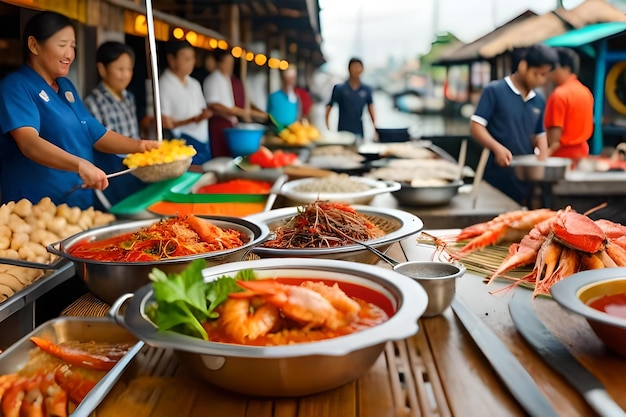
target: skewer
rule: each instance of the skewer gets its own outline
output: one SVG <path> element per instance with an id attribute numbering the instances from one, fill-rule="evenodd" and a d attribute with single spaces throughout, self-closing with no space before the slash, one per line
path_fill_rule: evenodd
<path id="1" fill-rule="evenodd" d="M 147 30 L 149 46 L 149 55 L 151 67 L 152 77 L 153 100 L 154 112 L 156 123 L 156 127 L 157 141 L 163 141 L 163 131 L 161 115 L 160 92 L 158 78 L 158 68 L 156 48 L 155 34 L 153 13 L 151 0 L 146 0 L 146 14 Z"/>

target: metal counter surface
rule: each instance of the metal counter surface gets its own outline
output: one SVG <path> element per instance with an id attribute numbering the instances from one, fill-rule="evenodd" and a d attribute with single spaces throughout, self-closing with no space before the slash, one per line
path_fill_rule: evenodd
<path id="1" fill-rule="evenodd" d="M 462 187 L 457 195 L 451 200 L 450 204 L 439 206 L 427 206 L 415 207 L 401 206 L 393 196 L 388 193 L 375 197 L 370 205 L 377 207 L 383 207 L 401 209 L 420 217 L 424 223 L 425 228 L 432 229 L 462 228 L 473 224 L 487 221 L 504 212 L 522 209 L 519 204 L 484 181 L 479 185 L 475 207 L 472 193 L 467 191 L 472 187 Z"/>

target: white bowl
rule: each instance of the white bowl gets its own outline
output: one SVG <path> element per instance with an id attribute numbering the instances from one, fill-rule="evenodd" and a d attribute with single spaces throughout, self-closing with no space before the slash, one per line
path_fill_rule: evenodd
<path id="1" fill-rule="evenodd" d="M 400 189 L 400 183 L 393 181 L 385 181 L 353 176 L 349 176 L 351 180 L 371 187 L 367 190 L 355 192 L 340 193 L 328 192 L 323 193 L 298 191 L 297 187 L 308 184 L 318 180 L 318 178 L 307 178 L 290 181 L 284 184 L 281 189 L 281 194 L 296 204 L 306 204 L 315 202 L 317 200 L 324 200 L 348 203 L 349 204 L 369 204 L 375 196 L 383 193 L 396 191 Z"/>

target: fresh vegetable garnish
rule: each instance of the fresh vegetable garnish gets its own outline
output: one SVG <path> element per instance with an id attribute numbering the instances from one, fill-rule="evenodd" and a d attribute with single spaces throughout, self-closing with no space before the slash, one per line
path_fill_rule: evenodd
<path id="1" fill-rule="evenodd" d="M 160 331 L 165 331 L 169 330 L 206 340 L 208 336 L 201 323 L 208 319 L 216 319 L 219 315 L 213 310 L 227 299 L 229 294 L 233 292 L 244 291 L 237 285 L 236 280 L 252 280 L 256 278 L 253 270 L 241 270 L 233 277 L 223 276 L 211 282 L 205 283 L 203 278 L 202 271 L 206 266 L 206 261 L 199 259 L 191 262 L 189 266 L 179 273 L 166 273 L 155 267 L 149 275 L 153 286 L 155 305 L 150 306 L 146 311 L 149 317 L 157 326 Z"/>

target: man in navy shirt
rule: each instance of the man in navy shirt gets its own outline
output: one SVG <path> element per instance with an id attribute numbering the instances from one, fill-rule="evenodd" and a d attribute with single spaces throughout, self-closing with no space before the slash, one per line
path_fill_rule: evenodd
<path id="1" fill-rule="evenodd" d="M 529 47 L 514 73 L 502 80 L 494 81 L 485 87 L 470 123 L 470 132 L 479 143 L 492 151 L 484 172 L 484 179 L 498 189 L 521 204 L 528 204 L 532 189 L 529 185 L 518 180 L 510 166 L 513 155 L 533 154 L 535 146 L 539 151 L 538 159 L 546 159 L 548 151 L 546 133 L 543 125 L 545 102 L 544 98 L 537 94 L 534 89 L 546 84 L 550 71 L 554 68 L 558 57 L 555 50 L 547 46 L 538 44 Z"/>
<path id="2" fill-rule="evenodd" d="M 339 111 L 338 130 L 351 132 L 355 134 L 359 139 L 363 138 L 363 126 L 362 119 L 363 109 L 367 106 L 372 122 L 375 127 L 375 117 L 372 94 L 371 88 L 361 82 L 360 78 L 363 71 L 363 65 L 361 60 L 357 58 L 351 58 L 348 66 L 349 78 L 345 83 L 335 85 L 333 89 L 331 98 L 326 107 L 326 125 L 329 130 L 329 116 L 333 105 L 337 103 Z"/>

